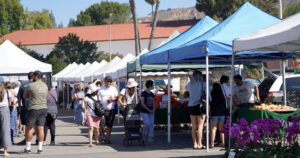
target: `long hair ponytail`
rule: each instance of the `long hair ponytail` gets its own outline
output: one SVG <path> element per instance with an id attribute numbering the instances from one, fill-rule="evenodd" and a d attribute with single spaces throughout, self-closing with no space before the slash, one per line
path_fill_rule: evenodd
<path id="1" fill-rule="evenodd" d="M 6 94 L 4 84 L 1 82 L 0 83 L 0 102 L 2 102 L 4 98 L 5 92 Z"/>
<path id="2" fill-rule="evenodd" d="M 191 79 L 191 83 L 194 84 L 199 82 L 202 81 L 203 77 L 202 79 L 202 73 L 201 72 L 196 70 L 196 71 L 193 72 Z"/>

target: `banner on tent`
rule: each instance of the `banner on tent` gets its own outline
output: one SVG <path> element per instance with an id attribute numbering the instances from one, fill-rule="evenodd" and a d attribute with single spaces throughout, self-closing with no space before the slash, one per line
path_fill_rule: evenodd
<path id="1" fill-rule="evenodd" d="M 296 74 L 300 74 L 300 55 L 293 54 L 293 58 L 294 72 Z"/>
<path id="2" fill-rule="evenodd" d="M 244 65 L 244 77 L 247 78 L 255 79 L 259 79 L 263 78 L 263 65 L 261 64 L 257 65 Z"/>

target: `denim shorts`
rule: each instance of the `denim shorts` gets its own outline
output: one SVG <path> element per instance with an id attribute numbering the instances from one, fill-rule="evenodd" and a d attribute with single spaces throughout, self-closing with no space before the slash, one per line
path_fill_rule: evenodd
<path id="1" fill-rule="evenodd" d="M 225 122 L 225 116 L 211 116 L 211 122 L 216 123 L 221 122 Z"/>

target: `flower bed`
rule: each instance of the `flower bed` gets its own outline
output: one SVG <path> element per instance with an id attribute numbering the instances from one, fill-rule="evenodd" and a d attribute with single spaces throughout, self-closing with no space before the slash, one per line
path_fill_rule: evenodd
<path id="1" fill-rule="evenodd" d="M 298 138 L 300 135 L 300 117 L 296 115 L 288 117 L 287 122 L 282 119 L 278 118 L 270 119 L 272 118 L 267 118 L 263 120 L 256 120 L 251 122 L 250 127 L 246 120 L 242 118 L 232 125 L 231 129 L 229 131 L 229 119 L 225 125 L 225 129 L 222 131 L 228 136 L 230 135 L 233 143 L 232 148 L 236 155 L 235 157 L 248 158 L 258 158 L 256 157 L 265 158 L 295 158 L 300 158 L 300 148 Z M 226 152 L 226 157 L 230 153 Z"/>

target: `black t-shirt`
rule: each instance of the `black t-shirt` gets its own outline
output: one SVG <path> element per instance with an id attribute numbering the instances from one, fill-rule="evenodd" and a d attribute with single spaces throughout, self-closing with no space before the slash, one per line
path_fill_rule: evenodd
<path id="1" fill-rule="evenodd" d="M 211 116 L 224 116 L 226 112 L 226 103 L 225 98 L 223 94 L 223 91 L 220 84 L 219 83 L 215 83 L 214 85 L 213 83 L 213 89 L 211 93 L 211 97 L 212 99 L 210 109 L 211 107 Z"/>
<path id="2" fill-rule="evenodd" d="M 151 110 L 155 109 L 154 108 L 154 95 L 151 91 L 151 93 L 146 92 L 148 91 L 143 91 L 141 95 L 141 97 L 145 98 L 144 99 L 144 102 L 147 107 Z M 147 111 L 141 104 L 141 112 L 144 113 L 149 113 L 149 111 Z"/>
<path id="3" fill-rule="evenodd" d="M 33 83 L 29 81 L 24 83 L 20 86 L 20 87 L 17 97 L 19 99 L 21 99 L 23 107 L 22 106 L 22 111 L 25 110 L 26 111 L 28 107 L 28 100 L 24 99 L 23 93 L 24 95 L 25 90 L 30 83 Z"/>

